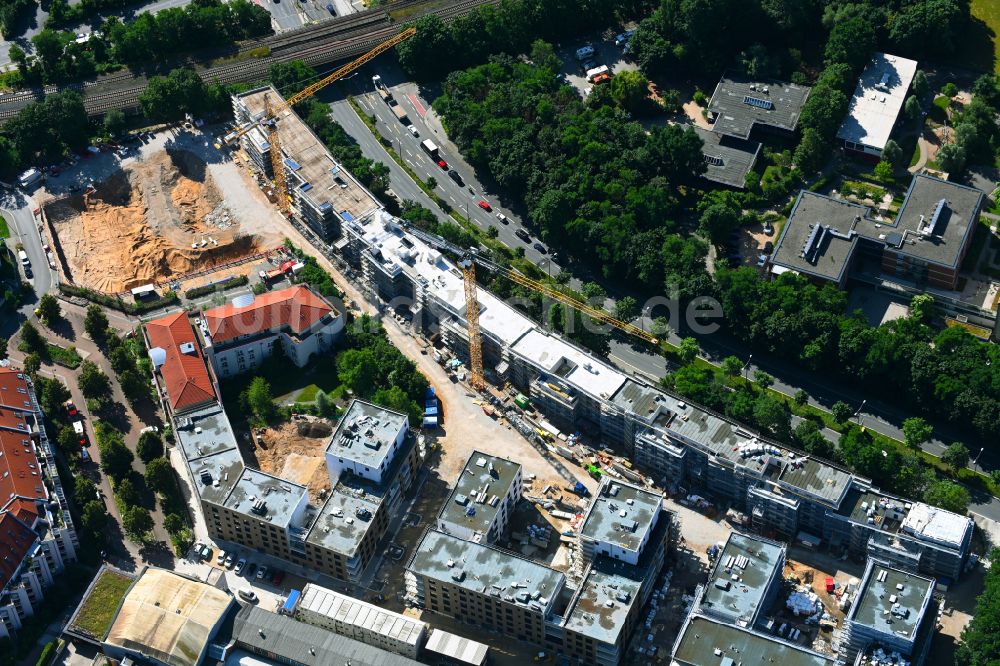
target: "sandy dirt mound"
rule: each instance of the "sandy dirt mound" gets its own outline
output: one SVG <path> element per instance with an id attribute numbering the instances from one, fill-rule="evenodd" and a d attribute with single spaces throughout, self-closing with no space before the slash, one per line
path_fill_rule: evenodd
<path id="1" fill-rule="evenodd" d="M 282 424 L 273 428 L 267 428 L 259 439 L 263 439 L 263 446 L 258 445 L 256 455 L 260 468 L 264 471 L 307 486 L 313 498 L 317 497 L 319 492 L 330 487 L 329 477 L 325 463 L 325 451 L 334 428 L 327 420 L 310 418 L 306 420 L 299 420 Z"/>
<path id="2" fill-rule="evenodd" d="M 56 229 L 57 241 L 68 262 L 73 283 L 113 294 L 151 282 L 163 281 L 188 273 L 208 268 L 258 251 L 258 242 L 255 236 L 240 234 L 238 224 L 223 205 L 221 196 L 202 162 L 186 150 L 161 153 L 116 173 L 87 192 L 46 205 L 46 212 Z"/>

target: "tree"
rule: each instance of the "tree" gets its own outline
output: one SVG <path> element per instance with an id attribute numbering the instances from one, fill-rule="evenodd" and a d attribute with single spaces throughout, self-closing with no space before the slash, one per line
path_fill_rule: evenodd
<path id="1" fill-rule="evenodd" d="M 796 404 L 800 406 L 804 406 L 808 404 L 809 398 L 809 394 L 803 389 L 798 389 L 794 395 L 793 399 Z"/>
<path id="2" fill-rule="evenodd" d="M 886 160 L 882 160 L 874 167 L 874 175 L 876 180 L 883 183 L 892 183 L 894 170 L 892 164 Z"/>
<path id="3" fill-rule="evenodd" d="M 601 304 L 607 296 L 605 289 L 602 286 L 595 282 L 584 282 L 581 288 L 581 291 L 588 301 L 599 300 Z"/>
<path id="4" fill-rule="evenodd" d="M 85 530 L 96 537 L 103 534 L 107 526 L 108 520 L 108 514 L 107 509 L 104 503 L 95 499 L 92 499 L 83 505 L 81 516 L 82 525 Z"/>
<path id="5" fill-rule="evenodd" d="M 947 480 L 940 480 L 931 484 L 924 493 L 923 500 L 927 503 L 962 515 L 966 514 L 971 500 L 969 492 L 963 485 Z"/>
<path id="6" fill-rule="evenodd" d="M 958 89 L 956 84 L 952 82 L 948 82 L 941 88 L 940 92 L 943 96 L 949 99 L 953 98 L 957 95 Z"/>
<path id="7" fill-rule="evenodd" d="M 948 144 L 941 147 L 937 154 L 937 161 L 943 170 L 953 175 L 959 174 L 964 170 L 966 162 L 966 153 L 963 147 L 953 144 Z"/>
<path id="8" fill-rule="evenodd" d="M 700 228 L 714 245 L 719 245 L 724 243 L 732 232 L 739 226 L 740 212 L 734 205 L 719 202 L 710 205 L 703 211 L 700 217 Z"/>
<path id="9" fill-rule="evenodd" d="M 850 419 L 854 412 L 854 410 L 846 403 L 842 401 L 836 401 L 831 407 L 831 413 L 837 423 L 844 424 Z"/>
<path id="10" fill-rule="evenodd" d="M 984 664 L 996 664 L 1000 658 L 1000 603 L 1000 567 L 991 566 L 986 569 L 981 592 L 976 601 L 975 612 L 962 631 L 961 640 L 956 648 L 955 659 L 955 666 L 980 666 Z M 1000 549 L 993 549 L 988 555 L 988 561 L 995 562 L 1000 561 Z"/>
<path id="11" fill-rule="evenodd" d="M 933 313 L 935 300 L 931 294 L 921 293 L 912 298 L 910 304 L 910 315 L 916 322 L 927 323 L 930 319 Z"/>
<path id="12" fill-rule="evenodd" d="M 499 231 L 496 226 L 491 224 L 487 228 L 486 233 L 489 238 L 497 238 L 499 235 Z"/>
<path id="13" fill-rule="evenodd" d="M 794 438 L 801 448 L 810 454 L 826 458 L 831 458 L 835 452 L 833 445 L 823 434 L 819 425 L 814 421 L 807 419 L 800 422 L 794 429 Z"/>
<path id="14" fill-rule="evenodd" d="M 59 320 L 62 315 L 61 308 L 58 301 L 54 295 L 47 293 L 41 296 L 37 307 L 39 316 L 42 321 L 49 325 Z"/>
<path id="15" fill-rule="evenodd" d="M 642 111 L 645 107 L 649 93 L 648 89 L 649 83 L 648 79 L 639 72 L 626 70 L 618 73 L 611 79 L 609 88 L 610 96 L 618 106 L 634 113 Z"/>
<path id="16" fill-rule="evenodd" d="M 340 353 L 337 358 L 337 366 L 338 378 L 358 396 L 365 398 L 370 396 L 374 393 L 376 377 L 376 360 L 370 349 L 349 349 Z"/>
<path id="17" fill-rule="evenodd" d="M 948 466 L 956 473 L 964 468 L 968 465 L 970 458 L 970 453 L 968 447 L 963 443 L 957 442 L 950 445 L 942 452 L 941 459 Z"/>
<path id="18" fill-rule="evenodd" d="M 923 112 L 923 110 L 920 103 L 915 95 L 910 95 L 906 100 L 904 104 L 904 114 L 911 120 L 916 120 L 920 118 Z"/>
<path id="19" fill-rule="evenodd" d="M 46 342 L 37 329 L 31 322 L 26 320 L 22 326 L 20 332 L 21 337 L 18 348 L 21 351 L 29 353 L 33 352 L 40 354 L 46 351 Z"/>
<path id="20" fill-rule="evenodd" d="M 88 478 L 83 476 L 74 476 L 73 495 L 77 506 L 82 506 L 88 501 L 93 499 L 98 496 L 96 484 Z"/>
<path id="21" fill-rule="evenodd" d="M 8 339 L 0 337 L 0 360 L 3 360 L 7 358 L 8 344 Z"/>
<path id="22" fill-rule="evenodd" d="M 85 398 L 97 401 L 102 404 L 110 398 L 111 385 L 108 377 L 96 364 L 89 360 L 85 360 L 81 363 L 78 381 L 78 386 Z"/>
<path id="23" fill-rule="evenodd" d="M 24 372 L 33 378 L 37 374 L 40 369 L 42 361 L 41 357 L 37 352 L 33 352 L 26 355 L 22 364 Z"/>
<path id="24" fill-rule="evenodd" d="M 434 176 L 430 176 L 426 179 L 425 183 L 428 189 L 433 190 L 437 188 L 438 182 Z"/>
<path id="25" fill-rule="evenodd" d="M 912 81 L 911 86 L 915 94 L 920 97 L 924 97 L 930 90 L 929 82 L 926 73 L 922 70 L 917 70 Z"/>
<path id="26" fill-rule="evenodd" d="M 325 392 L 319 391 L 316 397 L 316 408 L 319 415 L 326 418 L 333 418 L 336 414 L 336 406 Z"/>
<path id="27" fill-rule="evenodd" d="M 903 166 L 902 162 L 903 158 L 903 152 L 898 143 L 895 140 L 889 139 L 882 151 L 881 159 L 889 163 L 894 167 L 898 167 Z"/>
<path id="28" fill-rule="evenodd" d="M 686 337 L 682 339 L 678 349 L 678 356 L 683 364 L 689 364 L 697 358 L 700 348 L 697 339 L 690 337 Z"/>
<path id="29" fill-rule="evenodd" d="M 152 77 L 139 97 L 139 102 L 143 112 L 148 118 L 165 121 L 176 121 L 182 119 L 186 113 L 200 113 L 206 108 L 206 89 L 202 80 L 193 69 L 185 68 L 173 69 L 166 77 Z"/>
<path id="30" fill-rule="evenodd" d="M 663 316 L 658 316 L 652 320 L 650 327 L 650 332 L 658 338 L 664 338 L 669 334 L 670 330 L 669 321 L 667 317 Z"/>
<path id="31" fill-rule="evenodd" d="M 122 511 L 122 526 L 126 534 L 133 540 L 139 542 L 145 541 L 146 536 L 153 527 L 153 520 L 148 510 L 140 506 L 131 506 Z"/>
<path id="32" fill-rule="evenodd" d="M 169 513 L 164 518 L 164 527 L 167 531 L 169 533 L 173 535 L 182 532 L 187 527 L 183 518 L 175 513 Z"/>
<path id="33" fill-rule="evenodd" d="M 246 391 L 246 402 L 249 409 L 260 421 L 268 422 L 273 418 L 275 411 L 274 401 L 269 382 L 262 377 L 254 377 Z"/>
<path id="34" fill-rule="evenodd" d="M 638 314 L 638 304 L 635 298 L 631 296 L 625 296 L 618 299 L 615 304 L 615 317 L 621 320 L 628 322 L 634 319 Z"/>
<path id="35" fill-rule="evenodd" d="M 829 154 L 829 145 L 818 130 L 810 127 L 805 129 L 802 134 L 802 138 L 796 149 L 793 159 L 798 168 L 806 174 L 811 174 L 821 170 Z"/>
<path id="36" fill-rule="evenodd" d="M 754 371 L 754 383 L 764 392 L 774 384 L 774 377 L 762 370 L 759 369 Z"/>
<path id="37" fill-rule="evenodd" d="M 768 394 L 761 394 L 754 402 L 753 412 L 754 420 L 760 428 L 770 431 L 779 439 L 787 440 L 790 433 L 790 413 L 785 402 Z"/>
<path id="38" fill-rule="evenodd" d="M 530 57 L 531 61 L 536 65 L 547 69 L 554 73 L 558 73 L 562 68 L 563 63 L 556 53 L 554 47 L 549 43 L 541 39 L 537 39 L 531 43 Z"/>
<path id="39" fill-rule="evenodd" d="M 114 483 L 114 494 L 119 503 L 123 507 L 136 506 L 141 505 L 141 499 L 138 491 L 130 478 L 126 477 L 118 480 Z"/>
<path id="40" fill-rule="evenodd" d="M 378 390 L 373 397 L 373 401 L 377 404 L 402 413 L 408 414 L 411 423 L 420 423 L 423 415 L 423 411 L 415 401 L 411 400 L 404 390 L 397 386 L 393 386 L 387 389 L 383 388 Z"/>
<path id="41" fill-rule="evenodd" d="M 995 469 L 990 471 L 989 475 L 991 480 L 994 485 L 1000 485 L 1000 469 Z"/>
<path id="42" fill-rule="evenodd" d="M 109 331 L 109 321 L 102 307 L 96 304 L 92 304 L 87 307 L 84 322 L 84 328 L 88 336 L 100 346 L 106 342 Z"/>
<path id="43" fill-rule="evenodd" d="M 68 458 L 72 457 L 79 454 L 80 446 L 79 438 L 71 426 L 61 426 L 56 435 L 56 442 L 61 452 Z"/>
<path id="44" fill-rule="evenodd" d="M 142 433 L 138 441 L 136 451 L 141 461 L 147 464 L 151 461 L 164 455 L 164 448 L 162 440 L 159 434 L 150 430 Z"/>
<path id="45" fill-rule="evenodd" d="M 132 368 L 128 368 L 119 374 L 119 382 L 123 393 L 129 402 L 133 405 L 144 398 L 149 398 L 149 386 L 143 376 L 136 370 Z"/>
<path id="46" fill-rule="evenodd" d="M 152 460 L 147 464 L 144 476 L 148 487 L 155 492 L 165 495 L 170 493 L 174 485 L 173 471 L 169 462 L 165 457 L 160 457 Z"/>
<path id="47" fill-rule="evenodd" d="M 721 364 L 721 369 L 726 376 L 732 378 L 741 374 L 744 364 L 738 357 L 731 355 L 724 358 Z"/>
<path id="48" fill-rule="evenodd" d="M 933 427 L 922 418 L 918 417 L 911 417 L 904 420 L 902 427 L 905 442 L 908 447 L 914 449 L 920 449 L 921 445 L 929 441 L 933 434 Z"/>
<path id="49" fill-rule="evenodd" d="M 124 133 L 126 126 L 126 119 L 124 113 L 117 109 L 111 109 L 105 114 L 104 121 L 104 128 L 107 134 L 113 138 L 117 137 Z"/>

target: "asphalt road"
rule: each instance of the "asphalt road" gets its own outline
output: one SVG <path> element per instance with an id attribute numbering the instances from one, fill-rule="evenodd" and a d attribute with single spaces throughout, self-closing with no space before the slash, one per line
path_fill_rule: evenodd
<path id="1" fill-rule="evenodd" d="M 10 228 L 11 237 L 9 242 L 12 250 L 18 242 L 22 244 L 31 264 L 33 277 L 29 282 L 33 284 L 36 295 L 40 296 L 50 290 L 54 283 L 54 278 L 43 249 L 33 213 L 36 204 L 22 193 L 4 190 L 0 198 L 0 209 L 11 223 Z M 7 321 L 0 325 L 0 335 L 7 337 L 21 324 L 21 317 L 16 321 Z M 25 318 L 31 315 L 35 307 L 36 299 L 29 298 L 20 310 L 20 314 Z"/>

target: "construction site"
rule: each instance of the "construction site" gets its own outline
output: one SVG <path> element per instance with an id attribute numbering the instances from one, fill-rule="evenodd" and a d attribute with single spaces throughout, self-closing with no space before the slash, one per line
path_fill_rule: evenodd
<path id="1" fill-rule="evenodd" d="M 244 230 L 203 160 L 192 152 L 185 150 L 158 150 L 144 159 L 134 160 L 78 193 L 51 200 L 44 207 L 53 237 L 53 245 L 63 264 L 69 282 L 101 292 L 117 293 L 150 283 L 166 282 L 187 274 L 229 262 L 261 251 L 275 242 Z"/>
<path id="2" fill-rule="evenodd" d="M 259 430 L 254 433 L 255 454 L 260 469 L 270 474 L 289 480 L 307 487 L 312 498 L 318 498 L 321 492 L 330 488 L 330 479 L 325 462 L 325 451 L 333 431 L 333 425 L 326 419 L 297 414 L 292 420 Z"/>

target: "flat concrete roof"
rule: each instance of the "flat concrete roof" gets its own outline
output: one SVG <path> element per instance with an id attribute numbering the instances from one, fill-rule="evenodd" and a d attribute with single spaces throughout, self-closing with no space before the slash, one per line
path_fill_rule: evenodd
<path id="1" fill-rule="evenodd" d="M 221 505 L 241 476 L 244 465 L 230 422 L 221 405 L 216 403 L 175 419 L 175 439 L 191 471 L 195 488 L 202 499 Z"/>
<path id="2" fill-rule="evenodd" d="M 582 391 L 597 399 L 609 399 L 625 382 L 627 378 L 624 374 L 560 338 L 537 328 L 533 328 L 520 338 L 514 346 L 516 352 L 543 370 L 567 382 L 573 387 Z"/>
<path id="3" fill-rule="evenodd" d="M 745 188 L 745 179 L 755 163 L 761 148 L 761 143 L 746 140 L 692 126 L 703 142 L 702 150 L 706 163 L 706 171 L 702 176 L 708 180 L 732 187 L 741 189 Z"/>
<path id="4" fill-rule="evenodd" d="M 709 577 L 701 603 L 703 611 L 724 618 L 743 627 L 752 626 L 758 615 L 761 603 L 771 585 L 780 583 L 785 555 L 784 545 L 753 536 L 732 532 Z"/>
<path id="5" fill-rule="evenodd" d="M 901 234 L 907 231 L 906 240 L 897 252 L 946 266 L 958 267 L 962 249 L 975 227 L 984 196 L 980 190 L 921 174 L 914 176 L 896 220 L 895 230 Z M 945 203 L 932 229 L 928 228 L 935 216 L 937 205 L 942 199 Z M 921 233 L 922 228 L 928 233 Z"/>
<path id="6" fill-rule="evenodd" d="M 810 88 L 791 83 L 753 79 L 739 73 L 727 73 L 720 80 L 708 105 L 708 111 L 716 115 L 713 131 L 744 139 L 748 138 L 755 124 L 791 131 L 795 129 L 802 108 L 810 92 Z"/>
<path id="7" fill-rule="evenodd" d="M 438 629 L 432 629 L 424 648 L 425 650 L 446 656 L 454 660 L 474 666 L 480 666 L 485 663 L 488 655 L 489 646 L 455 634 Z"/>
<path id="8" fill-rule="evenodd" d="M 790 643 L 775 636 L 758 633 L 696 614 L 692 614 L 685 623 L 674 647 L 674 662 L 682 666 L 731 666 L 765 664 L 779 664 L 783 666 L 835 666 L 835 659 Z"/>
<path id="9" fill-rule="evenodd" d="M 869 212 L 868 207 L 803 190 L 799 195 L 780 237 L 773 250 L 771 260 L 774 265 L 786 267 L 802 274 L 811 275 L 838 283 L 842 282 L 859 238 L 859 233 L 850 234 L 852 230 L 860 232 L 858 218 L 865 219 Z M 821 225 L 821 230 L 813 237 L 813 232 L 815 225 Z M 833 229 L 837 234 L 823 233 L 824 228 Z M 807 253 L 807 243 L 812 237 L 813 243 Z"/>
<path id="10" fill-rule="evenodd" d="M 209 639 L 218 628 L 234 600 L 232 596 L 213 586 L 162 569 L 146 568 L 129 590 L 121 604 L 107 637 L 105 643 L 148 656 L 170 666 L 196 666 L 206 650 Z"/>
<path id="11" fill-rule="evenodd" d="M 311 201 L 316 208 L 330 207 L 343 220 L 359 220 L 381 209 L 381 204 L 341 165 L 334 160 L 323 143 L 289 107 L 277 115 L 278 134 L 287 164 L 301 182 L 289 182 L 289 188 L 296 187 L 300 194 Z M 265 94 L 273 105 L 285 100 L 271 85 L 237 95 L 238 100 L 253 118 L 263 117 Z M 248 134 L 262 152 L 269 146 L 266 135 L 259 127 Z"/>
<path id="12" fill-rule="evenodd" d="M 579 529 L 580 536 L 599 542 L 613 544 L 637 553 L 644 539 L 653 528 L 662 508 L 663 495 L 605 476 L 587 512 Z"/>
<path id="13" fill-rule="evenodd" d="M 564 574 L 540 564 L 505 551 L 467 541 L 430 529 L 426 533 L 414 552 L 407 567 L 410 572 L 448 584 L 462 587 L 471 591 L 492 596 L 505 602 L 545 615 L 566 583 Z"/>
<path id="14" fill-rule="evenodd" d="M 380 635 L 395 642 L 418 646 L 426 627 L 425 623 L 412 617 L 389 611 L 374 605 L 347 595 L 339 593 L 309 582 L 303 589 L 295 610 L 297 614 L 300 609 L 326 617 L 334 621 L 354 626 Z"/>
<path id="15" fill-rule="evenodd" d="M 583 583 L 573 605 L 567 612 L 564 626 L 568 629 L 610 644 L 614 644 L 625 627 L 632 606 L 637 603 L 643 582 L 629 575 L 637 572 L 637 568 L 619 563 L 604 557 L 598 557 Z"/>
<path id="16" fill-rule="evenodd" d="M 350 558 L 354 556 L 371 526 L 375 515 L 383 501 L 383 493 L 376 493 L 373 485 L 361 482 L 356 476 L 349 479 L 345 478 L 334 487 L 309 530 L 306 541 Z"/>
<path id="17" fill-rule="evenodd" d="M 327 447 L 327 455 L 350 460 L 373 469 L 378 469 L 384 464 L 400 431 L 407 427 L 408 419 L 407 415 L 361 400 L 353 399 L 338 425 Z"/>
<path id="18" fill-rule="evenodd" d="M 972 519 L 940 508 L 918 502 L 913 503 L 902 522 L 900 531 L 914 536 L 919 539 L 953 547 L 959 547 L 966 541 L 974 526 Z"/>
<path id="19" fill-rule="evenodd" d="M 490 501 L 493 496 L 503 499 L 514 480 L 520 474 L 521 464 L 475 450 L 471 454 L 448 498 L 441 509 L 438 518 L 449 523 L 464 526 L 471 530 L 484 534 L 488 531 L 498 512 L 501 502 L 492 507 Z M 485 491 L 485 499 L 481 502 L 477 501 L 476 496 Z"/>
<path id="20" fill-rule="evenodd" d="M 230 509 L 281 527 L 288 527 L 297 508 L 304 505 L 307 499 L 307 491 L 306 487 L 254 469 L 245 468 L 239 480 L 225 501 L 224 506 Z M 252 509 L 257 501 L 264 501 L 264 513 L 257 513 Z"/>
<path id="21" fill-rule="evenodd" d="M 875 53 L 859 79 L 846 117 L 837 133 L 837 139 L 863 144 L 878 150 L 883 149 L 888 141 L 895 123 L 904 104 L 908 90 L 917 69 L 917 61 L 882 53 Z"/>
<path id="22" fill-rule="evenodd" d="M 935 585 L 933 580 L 893 568 L 874 560 L 869 560 L 859 593 L 847 616 L 847 621 L 870 627 L 884 634 L 901 636 L 909 640 L 915 640 L 919 626 L 931 600 Z"/>

